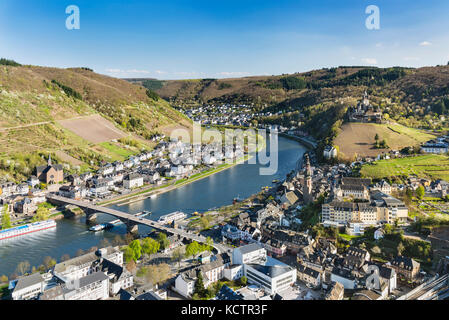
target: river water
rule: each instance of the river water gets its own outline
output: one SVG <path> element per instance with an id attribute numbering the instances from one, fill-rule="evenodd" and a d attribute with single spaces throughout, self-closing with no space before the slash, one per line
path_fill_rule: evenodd
<path id="1" fill-rule="evenodd" d="M 246 162 L 192 183 L 175 190 L 159 195 L 155 198 L 150 198 L 122 206 L 112 205 L 112 208 L 131 213 L 136 213 L 145 210 L 153 212 L 148 218 L 156 221 L 160 216 L 179 210 L 186 213 L 201 212 L 213 208 L 231 204 L 235 197 L 246 198 L 260 191 L 263 186 L 271 186 L 273 179 L 284 179 L 287 173 L 295 169 L 296 164 L 306 150 L 305 147 L 294 141 L 279 137 L 279 167 L 277 173 L 273 175 L 265 176 L 259 174 L 260 164 L 250 164 Z M 4 274 L 8 276 L 15 272 L 17 265 L 23 261 L 28 261 L 31 266 L 39 266 L 45 257 L 49 256 L 59 261 L 65 253 L 73 257 L 80 248 L 85 251 L 94 246 L 98 246 L 103 239 L 107 239 L 111 242 L 117 234 L 124 235 L 127 229 L 122 225 L 117 226 L 110 230 L 95 233 L 88 231 L 84 215 L 76 218 L 58 220 L 56 228 L 6 240 L 0 241 L 0 275 Z M 105 214 L 98 214 L 97 222 L 101 223 L 116 219 Z M 145 234 L 151 230 L 147 227 L 139 226 L 139 233 Z"/>

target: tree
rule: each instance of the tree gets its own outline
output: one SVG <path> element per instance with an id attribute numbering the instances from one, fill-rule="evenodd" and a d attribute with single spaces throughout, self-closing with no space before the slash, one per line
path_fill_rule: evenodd
<path id="1" fill-rule="evenodd" d="M 36 213 L 32 219 L 33 222 L 48 220 L 50 213 L 49 209 L 44 207 L 39 207 L 36 212 Z"/>
<path id="2" fill-rule="evenodd" d="M 132 258 L 135 262 L 136 261 L 141 258 L 142 252 L 142 248 L 139 240 L 133 240 L 129 245 L 128 247 L 132 250 Z"/>
<path id="3" fill-rule="evenodd" d="M 157 240 L 160 244 L 160 248 L 163 250 L 167 249 L 170 245 L 170 243 L 169 239 L 168 239 L 166 234 L 162 232 L 159 232 L 158 235 Z"/>
<path id="4" fill-rule="evenodd" d="M 124 258 L 125 262 L 127 263 L 132 260 L 134 259 L 134 253 L 132 249 L 128 246 L 127 246 L 122 249 L 123 250 Z"/>
<path id="5" fill-rule="evenodd" d="M 78 257 L 84 255 L 84 251 L 82 249 L 78 249 L 76 252 L 75 256 Z"/>
<path id="6" fill-rule="evenodd" d="M 114 246 L 119 246 L 123 244 L 124 242 L 124 240 L 122 236 L 118 235 L 116 235 L 113 240 L 112 242 Z"/>
<path id="7" fill-rule="evenodd" d="M 391 224 L 385 224 L 383 228 L 385 232 L 385 234 L 391 234 L 393 230 L 393 228 Z"/>
<path id="8" fill-rule="evenodd" d="M 143 253 L 144 253 L 151 256 L 151 255 L 156 253 L 159 251 L 160 247 L 160 243 L 157 241 L 151 238 L 144 238 L 142 242 L 142 249 Z"/>
<path id="9" fill-rule="evenodd" d="M 200 223 L 202 231 L 203 230 L 208 228 L 209 226 L 209 221 L 207 217 L 205 216 L 204 216 L 200 218 Z"/>
<path id="10" fill-rule="evenodd" d="M 397 247 L 397 253 L 400 257 L 401 256 L 405 249 L 405 248 L 402 242 L 399 242 L 398 246 Z"/>
<path id="11" fill-rule="evenodd" d="M 63 262 L 69 260 L 70 258 L 71 257 L 67 254 L 64 254 L 61 258 L 60 260 Z"/>
<path id="12" fill-rule="evenodd" d="M 425 194 L 425 190 L 423 186 L 419 186 L 416 191 L 416 195 L 419 200 L 422 200 L 423 199 Z"/>
<path id="13" fill-rule="evenodd" d="M 21 276 L 25 275 L 30 269 L 30 263 L 27 261 L 23 261 L 18 264 L 16 268 L 16 273 Z"/>
<path id="14" fill-rule="evenodd" d="M 8 229 L 12 227 L 12 226 L 9 213 L 9 208 L 7 204 L 3 207 L 2 221 L 1 219 L 2 225 L 2 229 Z"/>
<path id="15" fill-rule="evenodd" d="M 199 253 L 200 251 L 200 246 L 197 241 L 193 241 L 193 242 L 187 245 L 186 250 L 186 257 L 192 257 Z"/>
<path id="16" fill-rule="evenodd" d="M 433 106 L 433 110 L 436 114 L 441 115 L 445 114 L 446 112 L 446 106 L 444 100 L 440 100 Z"/>
<path id="17" fill-rule="evenodd" d="M 172 261 L 176 262 L 178 263 L 178 267 L 179 269 L 179 265 L 184 256 L 184 254 L 181 248 L 179 247 L 175 249 L 172 254 Z"/>
<path id="18" fill-rule="evenodd" d="M 211 237 L 207 237 L 206 242 L 206 250 L 208 251 L 212 251 L 213 247 L 213 241 Z"/>
<path id="19" fill-rule="evenodd" d="M 127 233 L 125 236 L 124 243 L 129 244 L 134 240 L 134 235 L 131 233 Z"/>
<path id="20" fill-rule="evenodd" d="M 246 286 L 247 282 L 247 280 L 248 280 L 246 276 L 242 276 L 240 279 L 240 282 L 242 286 Z"/>
<path id="21" fill-rule="evenodd" d="M 376 132 L 375 138 L 374 138 L 376 142 L 379 140 L 379 136 Z"/>
<path id="22" fill-rule="evenodd" d="M 56 266 L 56 261 L 52 258 L 50 256 L 46 256 L 43 261 L 44 267 L 45 267 L 47 271 L 48 270 L 54 266 L 55 264 Z"/>
<path id="23" fill-rule="evenodd" d="M 7 283 L 8 281 L 8 277 L 6 275 L 2 275 L 0 278 L 0 283 Z"/>
<path id="24" fill-rule="evenodd" d="M 134 272 L 136 270 L 137 266 L 135 261 L 131 259 L 126 265 L 126 269 L 130 271 L 130 272 Z"/>
<path id="25" fill-rule="evenodd" d="M 201 271 L 199 271 L 197 277 L 197 281 L 195 282 L 194 289 L 194 293 L 197 293 L 200 297 L 204 297 L 204 296 L 206 292 L 204 285 L 203 276 Z"/>
<path id="26" fill-rule="evenodd" d="M 171 274 L 171 269 L 169 265 L 165 263 L 164 263 L 157 265 L 155 264 L 147 266 L 146 275 L 147 280 L 153 284 L 153 285 L 162 283 L 163 282 L 170 278 Z"/>
<path id="27" fill-rule="evenodd" d="M 374 246 L 371 251 L 372 251 L 372 253 L 377 255 L 381 254 L 381 250 L 378 246 Z"/>

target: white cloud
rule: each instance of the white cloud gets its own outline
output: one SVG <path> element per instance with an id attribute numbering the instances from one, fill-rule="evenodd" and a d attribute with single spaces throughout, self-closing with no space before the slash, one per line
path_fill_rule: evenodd
<path id="1" fill-rule="evenodd" d="M 139 74 L 143 74 L 147 75 L 151 73 L 152 72 L 145 70 L 133 69 L 127 70 L 123 70 L 114 68 L 111 68 L 104 70 L 108 73 L 117 76 L 125 76 Z"/>
<path id="2" fill-rule="evenodd" d="M 112 74 L 120 73 L 123 71 L 119 69 L 106 69 L 105 71 L 109 73 L 114 73 Z"/>
<path id="3" fill-rule="evenodd" d="M 219 72 L 221 73 L 217 73 L 217 75 L 222 76 L 232 77 L 245 76 L 249 75 L 251 73 L 245 72 Z"/>
<path id="4" fill-rule="evenodd" d="M 127 70 L 126 73 L 133 73 L 146 74 L 150 74 L 150 72 L 146 70 L 142 70 L 132 69 L 131 70 Z"/>
<path id="5" fill-rule="evenodd" d="M 376 65 L 378 63 L 377 60 L 378 59 L 372 58 L 364 58 L 360 60 L 363 61 L 361 62 L 371 65 Z"/>
<path id="6" fill-rule="evenodd" d="M 422 42 L 418 45 L 423 46 L 430 46 L 433 44 L 427 41 L 424 41 Z"/>

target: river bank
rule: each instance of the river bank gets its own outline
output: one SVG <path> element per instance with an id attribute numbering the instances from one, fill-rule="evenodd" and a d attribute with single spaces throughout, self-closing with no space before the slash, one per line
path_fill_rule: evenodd
<path id="1" fill-rule="evenodd" d="M 272 185 L 273 179 L 282 180 L 291 170 L 295 169 L 298 159 L 302 158 L 306 148 L 293 140 L 279 137 L 279 164 L 278 171 L 272 175 L 260 175 L 260 168 L 268 166 L 256 162 L 256 164 L 243 163 L 172 191 L 160 195 L 154 198 L 150 198 L 120 207 L 112 204 L 111 208 L 134 214 L 145 211 L 153 212 L 148 218 L 155 221 L 163 215 L 177 211 L 185 212 L 189 216 L 196 212 L 205 212 L 228 205 L 232 205 L 232 200 L 236 198 L 245 199 L 256 193 L 260 192 L 262 187 Z M 80 250 L 87 251 L 94 247 L 102 246 L 105 241 L 112 243 L 117 236 L 123 237 L 127 234 L 126 226 L 122 224 L 106 231 L 96 232 L 90 232 L 84 214 L 68 219 L 58 219 L 56 228 L 2 241 L 0 245 L 0 274 L 10 275 L 14 273 L 17 266 L 20 262 L 27 261 L 33 266 L 42 264 L 43 258 L 48 255 L 60 262 L 62 255 L 76 256 Z M 112 222 L 115 218 L 106 214 L 98 213 L 97 224 Z M 139 235 L 145 235 L 152 231 L 147 226 L 139 226 Z M 271 140 L 267 139 L 267 151 Z M 227 211 L 233 211 L 232 207 Z"/>
<path id="2" fill-rule="evenodd" d="M 220 165 L 216 168 L 210 169 L 200 173 L 196 174 L 191 177 L 175 181 L 169 185 L 149 188 L 137 191 L 134 193 L 117 197 L 117 198 L 97 203 L 97 205 L 111 205 L 116 204 L 117 206 L 121 206 L 130 204 L 147 199 L 148 198 L 169 192 L 218 173 L 243 163 L 254 157 L 256 153 L 261 151 L 266 148 L 266 140 L 261 136 L 257 135 L 257 140 L 262 142 L 257 144 L 257 148 L 254 155 L 249 154 L 236 160 L 231 163 L 225 163 Z"/>

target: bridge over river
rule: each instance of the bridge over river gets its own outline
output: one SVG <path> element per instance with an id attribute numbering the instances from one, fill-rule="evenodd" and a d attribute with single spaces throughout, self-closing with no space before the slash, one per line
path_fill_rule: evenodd
<path id="1" fill-rule="evenodd" d="M 95 205 L 91 203 L 63 197 L 52 194 L 47 194 L 47 201 L 58 206 L 73 205 L 82 209 L 86 214 L 86 221 L 93 221 L 96 217 L 96 213 L 99 212 L 107 214 L 120 219 L 126 226 L 128 232 L 133 233 L 137 232 L 138 228 L 138 225 L 145 225 L 160 231 L 163 231 L 171 234 L 175 234 L 188 239 L 202 243 L 206 243 L 206 237 L 180 229 L 168 227 L 151 220 L 136 216 L 131 214 L 101 206 Z M 229 251 L 229 248 L 221 244 L 214 243 L 212 246 L 220 253 Z"/>

